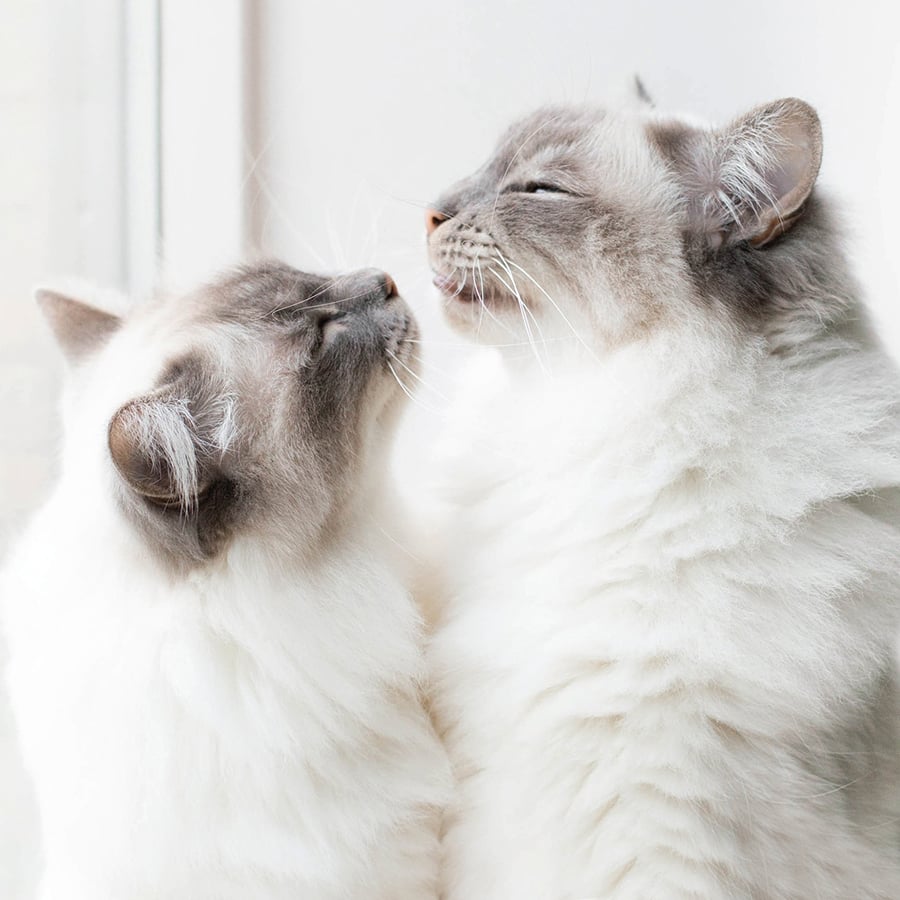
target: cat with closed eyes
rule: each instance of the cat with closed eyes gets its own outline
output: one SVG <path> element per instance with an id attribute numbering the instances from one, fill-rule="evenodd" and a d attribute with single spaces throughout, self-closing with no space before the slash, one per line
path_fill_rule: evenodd
<path id="1" fill-rule="evenodd" d="M 64 401 L 64 442 L 60 483 L 13 550 L 2 576 L 2 613 L 10 654 L 8 681 L 25 760 L 37 790 L 45 863 L 40 900 L 146 900 L 150 898 L 412 900 L 436 896 L 437 818 L 447 782 L 445 757 L 420 700 L 423 665 L 419 621 L 388 538 L 393 510 L 385 463 L 403 396 L 390 372 L 390 358 L 407 361 L 417 325 L 390 279 L 373 269 L 327 280 L 272 261 L 239 269 L 185 297 L 160 298 L 121 316 L 81 300 L 44 291 L 39 301 L 71 366 Z"/>
<path id="2" fill-rule="evenodd" d="M 458 781 L 443 833 L 443 889 L 446 900 L 625 898 L 883 898 L 900 898 L 900 801 L 896 640 L 900 602 L 900 378 L 872 330 L 844 256 L 835 210 L 816 184 L 823 146 L 819 118 L 808 103 L 789 98 L 757 107 L 723 128 L 660 112 L 645 104 L 620 109 L 546 108 L 514 124 L 482 168 L 444 193 L 427 217 L 429 255 L 449 322 L 478 342 L 498 346 L 500 361 L 473 376 L 443 449 L 439 498 L 442 512 L 435 632 L 430 652 L 434 714 Z"/>

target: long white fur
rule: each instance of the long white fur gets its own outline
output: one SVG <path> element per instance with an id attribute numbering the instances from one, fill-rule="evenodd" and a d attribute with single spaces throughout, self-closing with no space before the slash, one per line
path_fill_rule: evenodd
<path id="1" fill-rule="evenodd" d="M 442 601 L 431 652 L 436 715 L 458 778 L 457 797 L 444 825 L 446 900 L 757 898 L 900 898 L 900 819 L 897 695 L 893 664 L 900 594 L 900 381 L 884 354 L 864 335 L 825 338 L 798 354 L 773 354 L 738 331 L 698 318 L 656 330 L 588 365 L 554 360 L 553 378 L 522 370 L 481 372 L 459 401 L 458 417 L 444 444 L 440 495 L 443 505 Z"/>
<path id="2" fill-rule="evenodd" d="M 418 696 L 423 671 L 420 622 L 392 558 L 394 553 L 378 526 L 383 509 L 380 473 L 373 473 L 325 555 L 285 555 L 254 535 L 241 536 L 216 561 L 177 578 L 148 550 L 113 498 L 116 475 L 106 449 L 106 423 L 118 405 L 148 386 L 161 349 L 126 330 L 93 366 L 74 374 L 78 384 L 65 409 L 67 437 L 61 481 L 12 553 L 0 580 L 4 626 L 10 649 L 8 682 L 24 756 L 36 786 L 41 813 L 45 864 L 39 900 L 247 900 L 360 900 L 435 897 L 437 836 L 435 814 L 446 793 L 445 761 Z M 223 400 L 220 439 L 225 443 L 236 426 L 230 404 Z M 168 442 L 182 458 L 180 439 Z"/>

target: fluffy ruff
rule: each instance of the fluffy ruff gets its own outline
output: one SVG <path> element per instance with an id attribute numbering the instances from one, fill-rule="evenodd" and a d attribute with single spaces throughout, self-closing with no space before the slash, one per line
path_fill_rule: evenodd
<path id="1" fill-rule="evenodd" d="M 431 649 L 435 715 L 458 778 L 457 795 L 444 826 L 444 893 L 447 900 L 541 900 L 683 898 L 900 898 L 900 815 L 894 639 L 900 602 L 900 384 L 887 359 L 864 337 L 824 337 L 798 351 L 771 355 L 763 342 L 732 329 L 697 326 L 656 331 L 594 363 L 547 376 L 481 371 L 459 403 L 460 417 L 446 442 L 440 493 L 444 528 L 438 622 Z"/>
<path id="2" fill-rule="evenodd" d="M 299 896 L 327 900 L 424 898 L 436 896 L 437 811 L 445 795 L 444 756 L 418 699 L 422 671 L 420 622 L 370 525 L 348 528 L 329 558 L 314 566 L 290 566 L 272 559 L 251 539 L 239 539 L 222 559 L 181 579 L 159 570 L 115 510 L 67 476 L 17 547 L 3 578 L 3 601 L 10 648 L 9 684 L 24 753 L 38 792 L 46 867 L 39 895 L 42 900 L 153 900 L 186 896 L 198 900 L 296 900 Z"/>

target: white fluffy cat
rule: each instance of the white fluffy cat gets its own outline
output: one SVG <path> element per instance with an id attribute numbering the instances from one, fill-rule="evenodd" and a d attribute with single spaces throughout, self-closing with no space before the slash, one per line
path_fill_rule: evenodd
<path id="1" fill-rule="evenodd" d="M 818 117 L 805 103 L 774 102 L 717 131 L 650 110 L 547 109 L 515 125 L 483 168 L 445 194 L 428 218 L 430 256 L 450 321 L 483 343 L 502 344 L 503 365 L 472 378 L 444 447 L 440 492 L 443 509 L 438 613 L 431 655 L 435 714 L 458 778 L 457 795 L 444 826 L 446 900 L 832 898 L 900 898 L 900 815 L 895 637 L 900 609 L 900 378 L 869 330 L 823 201 L 813 189 L 822 149 Z"/>
<path id="2" fill-rule="evenodd" d="M 414 323 L 389 279 L 369 271 L 330 282 L 272 262 L 240 271 L 191 295 L 141 307 L 124 320 L 72 299 L 45 293 L 42 304 L 73 366 L 65 404 L 65 441 L 60 482 L 13 552 L 2 579 L 3 616 L 11 653 L 9 684 L 27 765 L 37 788 L 46 861 L 40 900 L 299 900 L 414 900 L 436 896 L 436 814 L 446 793 L 446 760 L 418 699 L 422 669 L 420 624 L 383 531 L 389 506 L 383 465 L 401 396 L 385 361 L 391 353 L 405 360 Z"/>

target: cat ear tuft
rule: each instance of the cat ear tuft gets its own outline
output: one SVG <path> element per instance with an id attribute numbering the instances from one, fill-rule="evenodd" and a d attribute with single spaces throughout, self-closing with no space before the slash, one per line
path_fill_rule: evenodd
<path id="1" fill-rule="evenodd" d="M 127 403 L 116 412 L 109 425 L 108 442 L 111 457 L 117 469 L 131 489 L 141 496 L 162 505 L 175 505 L 186 509 L 194 503 L 202 488 L 199 483 L 198 440 L 187 400 L 165 395 L 150 395 Z"/>
<path id="2" fill-rule="evenodd" d="M 67 295 L 48 289 L 40 288 L 35 291 L 35 298 L 67 360 L 71 363 L 77 363 L 88 357 L 106 343 L 111 336 L 121 327 L 122 321 L 118 316 Z"/>
<path id="3" fill-rule="evenodd" d="M 633 92 L 636 99 L 640 104 L 652 108 L 656 106 L 639 75 L 635 73 L 633 77 Z"/>
<path id="4" fill-rule="evenodd" d="M 713 153 L 712 189 L 704 201 L 713 221 L 713 243 L 745 241 L 756 247 L 763 247 L 786 232 L 802 217 L 804 206 L 813 188 L 820 167 L 822 155 L 822 130 L 818 116 L 810 104 L 790 97 L 755 109 L 716 135 Z"/>
<path id="5" fill-rule="evenodd" d="M 607 93 L 607 101 L 613 109 L 640 111 L 646 111 L 653 108 L 654 104 L 641 78 L 636 73 L 615 82 Z"/>

